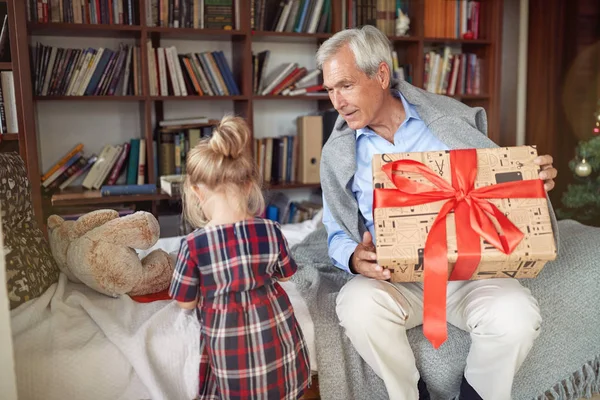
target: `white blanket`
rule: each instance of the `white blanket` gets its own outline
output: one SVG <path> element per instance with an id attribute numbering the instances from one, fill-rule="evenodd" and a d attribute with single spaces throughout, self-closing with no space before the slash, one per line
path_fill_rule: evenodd
<path id="1" fill-rule="evenodd" d="M 82 399 L 91 400 L 121 399 L 126 400 L 149 399 L 193 399 L 197 392 L 199 326 L 195 317 L 185 315 L 173 301 L 161 301 L 145 304 L 135 302 L 127 296 L 112 298 L 102 295 L 83 285 L 70 282 L 63 273 L 57 282 L 39 298 L 26 303 L 11 312 L 14 347 L 19 398 L 31 400 L 41 399 L 48 400 Z"/>

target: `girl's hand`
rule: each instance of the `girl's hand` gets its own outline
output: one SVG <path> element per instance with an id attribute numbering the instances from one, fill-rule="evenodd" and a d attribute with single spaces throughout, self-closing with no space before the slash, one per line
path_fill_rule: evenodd
<path id="1" fill-rule="evenodd" d="M 282 278 L 284 277 L 278 278 L 276 279 L 280 282 L 285 282 L 290 280 L 291 279 L 291 275 L 290 277 Z"/>
<path id="2" fill-rule="evenodd" d="M 198 299 L 195 300 L 190 302 L 177 302 L 180 308 L 188 310 L 192 310 L 196 308 L 198 303 Z"/>

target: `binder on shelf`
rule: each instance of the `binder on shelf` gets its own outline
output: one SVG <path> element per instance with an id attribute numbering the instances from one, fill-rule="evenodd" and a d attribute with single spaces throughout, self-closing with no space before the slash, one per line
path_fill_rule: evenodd
<path id="1" fill-rule="evenodd" d="M 299 152 L 297 177 L 299 183 L 308 184 L 320 183 L 320 170 L 321 146 L 315 146 L 316 143 L 322 143 L 323 137 L 323 127 L 322 116 L 318 115 L 313 115 L 309 116 L 300 116 L 297 120 L 297 136 Z"/>

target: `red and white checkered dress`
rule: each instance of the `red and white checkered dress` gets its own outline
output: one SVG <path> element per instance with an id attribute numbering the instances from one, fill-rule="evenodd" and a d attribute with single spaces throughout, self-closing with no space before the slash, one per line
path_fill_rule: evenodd
<path id="1" fill-rule="evenodd" d="M 277 281 L 277 277 L 289 277 L 295 273 L 297 266 L 289 254 L 288 246 L 277 223 L 260 217 L 231 224 L 219 225 L 196 230 L 182 241 L 169 293 L 173 299 L 183 302 L 194 301 L 199 294 L 198 314 L 201 326 L 201 354 L 199 399 L 297 399 L 302 396 L 310 381 L 310 367 L 306 344 L 301 330 L 296 320 L 288 297 Z"/>

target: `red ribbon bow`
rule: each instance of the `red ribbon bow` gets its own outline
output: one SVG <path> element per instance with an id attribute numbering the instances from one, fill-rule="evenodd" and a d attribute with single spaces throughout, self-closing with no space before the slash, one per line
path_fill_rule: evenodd
<path id="1" fill-rule="evenodd" d="M 382 169 L 397 189 L 374 189 L 374 207 L 404 207 L 424 204 L 444 200 L 448 200 L 441 208 L 429 231 L 424 250 L 424 305 L 423 326 L 424 334 L 436 349 L 447 340 L 446 309 L 446 290 L 448 278 L 447 241 L 446 232 L 446 216 L 450 211 L 455 210 L 458 257 L 449 280 L 469 280 L 477 268 L 481 257 L 480 236 L 505 254 L 511 254 L 525 235 L 495 206 L 486 199 L 495 198 L 544 198 L 546 194 L 541 180 L 516 181 L 492 185 L 475 189 L 474 185 L 477 172 L 477 153 L 475 149 L 450 151 L 450 163 L 452 170 L 452 186 L 422 163 L 411 160 L 400 160 L 385 164 Z M 393 171 L 419 173 L 436 186 L 431 186 L 412 181 L 405 177 L 393 173 Z M 498 233 L 490 217 L 494 216 L 503 232 Z"/>

